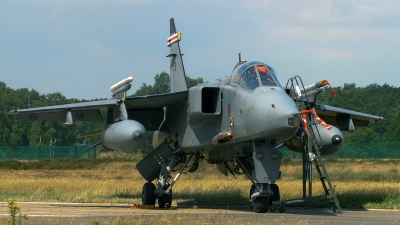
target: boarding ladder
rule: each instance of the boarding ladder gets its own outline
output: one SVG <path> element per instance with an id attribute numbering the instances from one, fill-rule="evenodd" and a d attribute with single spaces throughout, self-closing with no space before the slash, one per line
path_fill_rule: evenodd
<path id="1" fill-rule="evenodd" d="M 303 157 L 303 198 L 290 200 L 286 201 L 286 204 L 290 204 L 308 201 L 313 201 L 323 199 L 328 199 L 334 213 L 342 213 L 340 205 L 335 193 L 334 188 L 330 179 L 321 155 L 319 149 L 323 146 L 318 146 L 316 139 L 317 135 L 319 135 L 318 128 L 315 124 L 319 123 L 312 117 L 313 107 L 311 104 L 306 92 L 304 93 L 300 90 L 305 90 L 302 80 L 299 76 L 290 77 L 286 86 L 286 90 L 288 94 L 295 102 L 302 113 L 302 117 L 308 125 L 308 129 L 303 125 L 303 138 L 304 152 L 302 153 Z M 321 196 L 312 196 L 312 163 L 313 161 L 325 193 L 325 195 Z M 307 194 L 307 179 L 308 181 L 308 197 Z M 314 126 L 314 130 L 312 126 Z"/>

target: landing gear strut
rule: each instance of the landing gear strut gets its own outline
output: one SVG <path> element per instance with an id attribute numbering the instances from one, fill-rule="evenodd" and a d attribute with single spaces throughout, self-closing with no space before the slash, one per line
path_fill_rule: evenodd
<path id="1" fill-rule="evenodd" d="M 170 189 L 169 193 L 163 196 L 158 198 L 158 202 L 159 208 L 170 208 L 172 204 L 172 189 Z"/>

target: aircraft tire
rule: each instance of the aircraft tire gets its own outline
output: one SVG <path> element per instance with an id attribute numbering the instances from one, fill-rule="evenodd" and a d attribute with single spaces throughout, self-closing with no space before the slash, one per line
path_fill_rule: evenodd
<path id="1" fill-rule="evenodd" d="M 142 205 L 155 205 L 156 199 L 154 192 L 155 190 L 156 189 L 154 184 L 150 182 L 148 182 L 143 185 L 142 194 Z"/>
<path id="2" fill-rule="evenodd" d="M 168 195 L 162 196 L 164 197 L 158 198 L 159 209 L 160 208 L 170 208 L 172 204 L 172 189 L 171 189 Z"/>
<path id="3" fill-rule="evenodd" d="M 280 201 L 280 195 L 279 188 L 277 184 L 270 184 L 271 190 L 272 191 L 274 192 L 274 195 L 269 198 L 269 205 L 272 206 L 272 202 L 275 201 Z"/>
<path id="4" fill-rule="evenodd" d="M 255 203 L 253 203 L 253 210 L 257 213 L 266 213 L 268 209 L 268 206 L 266 204 L 268 201 L 268 197 L 260 197 L 256 198 Z"/>

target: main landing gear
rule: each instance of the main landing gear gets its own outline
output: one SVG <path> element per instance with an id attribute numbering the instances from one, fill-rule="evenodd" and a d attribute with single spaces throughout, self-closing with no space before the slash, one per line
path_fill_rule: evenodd
<path id="1" fill-rule="evenodd" d="M 172 188 L 175 183 L 187 165 L 191 160 L 195 154 L 191 154 L 186 160 L 186 155 L 172 155 L 166 158 L 161 157 L 159 160 L 159 164 L 161 165 L 161 170 L 156 184 L 155 186 L 152 182 L 148 182 L 143 185 L 142 194 L 142 205 L 155 205 L 157 199 L 159 208 L 170 208 L 172 204 Z M 170 182 L 172 169 L 179 163 L 183 163 L 183 165 L 171 183 Z"/>
<path id="2" fill-rule="evenodd" d="M 156 202 L 157 199 L 159 208 L 170 208 L 172 204 L 172 189 L 170 189 L 169 193 L 157 198 L 155 194 L 155 192 L 156 188 L 154 184 L 150 182 L 148 182 L 143 185 L 142 194 L 142 205 L 152 205 L 154 206 Z"/>

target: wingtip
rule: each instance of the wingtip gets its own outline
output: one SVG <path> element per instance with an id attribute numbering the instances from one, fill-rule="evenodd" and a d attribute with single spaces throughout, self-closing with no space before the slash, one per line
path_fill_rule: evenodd
<path id="1" fill-rule="evenodd" d="M 12 110 L 10 111 L 6 114 L 13 116 L 17 114 L 19 112 L 16 110 Z"/>

